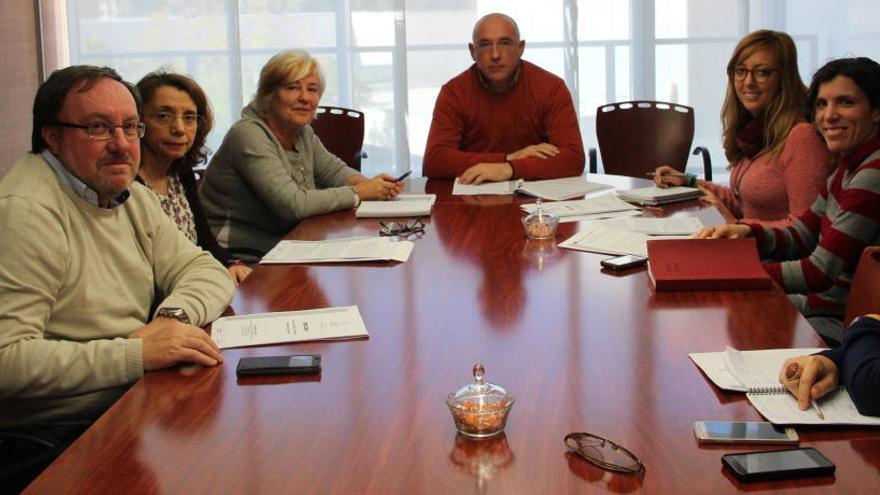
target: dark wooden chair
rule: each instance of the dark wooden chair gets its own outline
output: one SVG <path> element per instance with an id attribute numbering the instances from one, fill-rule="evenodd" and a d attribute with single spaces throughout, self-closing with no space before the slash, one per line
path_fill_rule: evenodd
<path id="1" fill-rule="evenodd" d="M 653 172 L 658 166 L 667 165 L 681 172 L 685 171 L 694 133 L 695 124 L 693 108 L 679 104 L 651 101 L 627 101 L 600 106 L 597 110 L 596 125 L 599 149 L 605 173 L 643 178 L 647 172 Z M 704 147 L 698 147 L 693 150 L 693 155 L 702 154 L 704 166 L 703 178 L 710 182 L 712 177 L 710 152 Z M 596 153 L 592 148 L 589 152 L 589 171 L 597 173 Z"/>
<path id="2" fill-rule="evenodd" d="M 880 313 L 880 246 L 866 247 L 861 256 L 850 288 L 844 319 L 844 325 L 849 326 L 854 318 L 868 313 Z"/>
<path id="3" fill-rule="evenodd" d="M 364 114 L 359 111 L 339 107 L 325 106 L 319 106 L 314 120 L 311 125 L 319 139 L 327 150 L 341 159 L 350 167 L 360 171 L 362 159 L 368 157 L 362 149 L 365 130 Z"/>

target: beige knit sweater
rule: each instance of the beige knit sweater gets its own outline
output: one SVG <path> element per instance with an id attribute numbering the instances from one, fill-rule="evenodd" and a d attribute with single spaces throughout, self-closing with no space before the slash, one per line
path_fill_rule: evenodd
<path id="1" fill-rule="evenodd" d="M 146 324 L 157 307 L 183 307 L 195 325 L 203 325 L 219 316 L 232 298 L 233 284 L 227 270 L 206 252 L 192 244 L 162 212 L 155 197 L 139 183 L 132 184 L 128 201 L 113 209 L 97 208 L 76 195 L 57 175 L 41 156 L 28 153 L 15 163 L 0 184 L 0 427 L 93 420 L 143 373 L 142 340 L 125 338 Z"/>

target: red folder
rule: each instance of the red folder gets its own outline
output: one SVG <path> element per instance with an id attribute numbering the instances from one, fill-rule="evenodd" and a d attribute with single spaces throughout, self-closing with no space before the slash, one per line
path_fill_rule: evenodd
<path id="1" fill-rule="evenodd" d="M 762 267 L 754 237 L 743 239 L 695 239 L 651 240 L 647 241 L 647 247 L 649 262 L 648 274 L 656 290 L 720 290 L 743 289 L 768 289 L 771 285 L 771 278 Z"/>

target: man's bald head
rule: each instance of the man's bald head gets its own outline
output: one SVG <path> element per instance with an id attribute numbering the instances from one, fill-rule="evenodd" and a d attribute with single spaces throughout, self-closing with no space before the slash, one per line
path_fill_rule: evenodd
<path id="1" fill-rule="evenodd" d="M 480 38 L 481 34 L 481 30 L 486 23 L 506 23 L 515 35 L 514 41 L 518 42 L 520 39 L 520 32 L 517 24 L 513 18 L 501 13 L 491 13 L 484 16 L 477 21 L 473 29 L 472 39 L 475 44 Z"/>
<path id="2" fill-rule="evenodd" d="M 474 25 L 473 40 L 469 45 L 470 53 L 489 91 L 494 93 L 507 91 L 515 81 L 525 44 L 521 39 L 517 24 L 513 19 L 506 15 L 498 13 L 492 13 L 483 17 Z"/>

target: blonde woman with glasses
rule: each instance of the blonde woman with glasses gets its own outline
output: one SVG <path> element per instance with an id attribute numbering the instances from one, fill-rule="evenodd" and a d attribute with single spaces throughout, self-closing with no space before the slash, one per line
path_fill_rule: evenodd
<path id="1" fill-rule="evenodd" d="M 692 175 L 682 175 L 666 165 L 656 169 L 654 179 L 659 187 L 685 185 L 700 187 L 705 193 L 704 200 L 717 206 L 727 223 L 751 222 L 769 226 L 788 226 L 813 203 L 833 168 L 828 150 L 812 125 L 805 121 L 806 89 L 798 72 L 796 48 L 790 36 L 782 32 L 759 30 L 748 35 L 738 43 L 727 65 L 728 82 L 725 100 L 722 107 L 723 145 L 729 163 L 730 177 L 728 187 L 701 180 Z"/>

